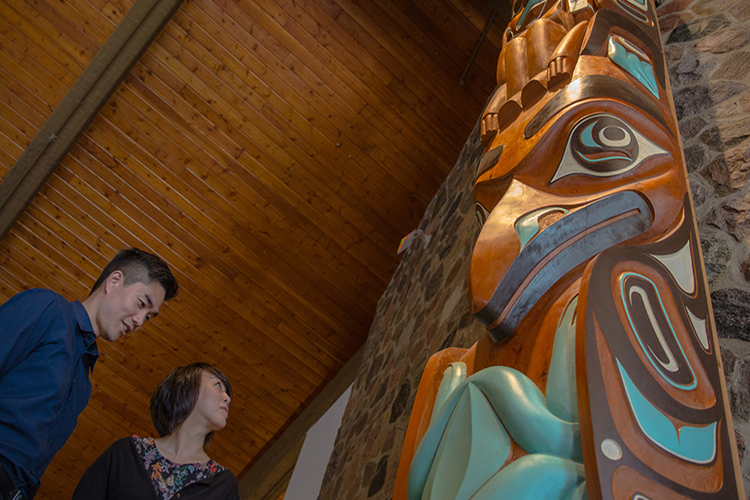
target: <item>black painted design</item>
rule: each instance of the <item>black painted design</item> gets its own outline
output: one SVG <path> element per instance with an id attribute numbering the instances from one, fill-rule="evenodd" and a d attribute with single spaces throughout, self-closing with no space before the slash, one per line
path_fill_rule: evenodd
<path id="1" fill-rule="evenodd" d="M 600 174 L 618 172 L 630 166 L 639 156 L 638 143 L 629 127 L 615 116 L 600 116 L 590 117 L 582 121 L 577 127 L 577 132 L 571 139 L 572 149 L 576 152 L 575 159 L 583 167 Z"/>
<path id="2" fill-rule="evenodd" d="M 665 80 L 665 61 L 658 29 L 655 25 L 645 28 L 619 12 L 607 9 L 602 9 L 592 18 L 589 38 L 580 55 L 598 55 L 607 44 L 611 28 L 616 26 L 632 34 L 634 39 L 641 41 L 648 49 L 653 60 L 655 75 L 662 89 L 666 89 Z"/>
<path id="3" fill-rule="evenodd" d="M 569 175 L 580 174 L 596 177 L 610 177 L 628 172 L 634 169 L 650 157 L 668 153 L 647 139 L 628 124 L 614 115 L 599 113 L 581 119 L 572 130 L 560 163 L 550 183 Z"/>
<path id="4" fill-rule="evenodd" d="M 618 6 L 634 18 L 641 22 L 650 26 L 654 26 L 655 23 L 651 14 L 651 2 L 647 0 L 638 6 L 639 2 L 631 0 L 613 0 Z"/>
<path id="5" fill-rule="evenodd" d="M 674 385 L 687 389 L 695 383 L 695 376 L 673 331 L 672 322 L 680 318 L 670 319 L 662 307 L 662 300 L 659 291 L 653 283 L 644 277 L 636 275 L 629 275 L 622 281 L 621 298 L 625 306 L 634 331 L 643 345 L 643 349 L 653 365 L 662 375 Z"/>
<path id="6" fill-rule="evenodd" d="M 591 445 L 596 458 L 601 495 L 603 499 L 612 498 L 611 479 L 617 467 L 629 467 L 683 496 L 695 499 L 714 500 L 737 497 L 737 488 L 730 444 L 730 436 L 725 418 L 725 403 L 721 389 L 721 375 L 714 350 L 704 351 L 692 327 L 687 309 L 701 317 L 707 317 L 708 299 L 702 266 L 695 266 L 697 288 L 690 296 L 682 291 L 670 273 L 653 255 L 666 255 L 675 253 L 689 244 L 693 256 L 698 255 L 698 240 L 691 206 L 687 195 L 684 200 L 684 215 L 682 224 L 676 231 L 662 241 L 643 246 L 620 246 L 609 249 L 598 256 L 591 267 L 585 301 L 580 301 L 578 317 L 585 321 L 585 340 L 586 380 L 591 411 L 592 441 L 583 440 L 584 450 Z M 719 445 L 721 452 L 721 476 L 718 492 L 698 491 L 663 476 L 668 473 L 646 464 L 636 456 L 634 444 L 627 437 L 620 434 L 607 404 L 611 388 L 606 387 L 602 373 L 603 360 L 615 359 L 620 362 L 645 398 L 664 414 L 693 426 L 705 426 L 718 421 Z M 696 377 L 697 384 L 706 379 L 717 399 L 713 402 L 707 399 L 703 407 L 687 406 L 672 394 L 687 392 L 682 389 L 665 390 L 652 375 L 631 342 L 616 306 L 616 302 L 622 302 L 622 291 L 613 285 L 612 274 L 620 275 L 622 268 L 615 272 L 615 267 L 625 262 L 636 262 L 650 275 L 663 277 L 669 288 L 657 290 L 653 281 L 635 278 L 624 286 L 628 289 L 639 286 L 648 290 L 649 302 L 657 301 L 655 294 L 671 294 L 677 305 L 678 317 L 669 317 L 675 328 L 687 329 L 689 341 L 683 348 L 692 351 L 692 359 L 698 359 L 698 364 L 692 368 L 693 372 L 701 371 L 705 378 Z M 605 439 L 613 439 L 622 445 L 622 458 L 617 461 L 609 460 L 598 446 Z M 638 304 L 632 299 L 636 327 L 641 333 L 646 331 L 644 309 L 637 311 Z M 597 326 L 604 337 L 609 354 L 600 357 L 596 339 Z M 685 462 L 686 470 L 675 473 L 675 477 L 690 478 L 697 469 Z M 675 359 L 681 371 L 687 368 L 687 360 Z M 687 381 L 686 376 L 675 374 L 673 381 Z M 659 326 L 665 328 L 667 317 L 657 319 Z M 677 350 L 675 343 L 670 343 L 668 348 Z M 655 344 L 651 341 L 646 341 L 646 348 Z M 707 325 L 712 336 L 713 325 Z M 708 467 L 718 464 L 716 459 Z M 649 451 L 649 459 L 655 456 Z"/>
<path id="7" fill-rule="evenodd" d="M 588 99 L 595 99 L 622 101 L 645 112 L 660 124 L 674 137 L 674 133 L 668 126 L 665 119 L 657 105 L 641 91 L 616 78 L 602 75 L 593 75 L 583 77 L 569 84 L 542 107 L 540 111 L 530 120 L 524 131 L 524 136 L 527 140 L 532 137 L 558 113 L 569 106 Z"/>
<path id="8" fill-rule="evenodd" d="M 503 151 L 503 145 L 500 145 L 486 152 L 483 156 L 481 160 L 477 170 L 476 179 L 486 171 L 493 167 L 497 163 L 501 156 Z"/>

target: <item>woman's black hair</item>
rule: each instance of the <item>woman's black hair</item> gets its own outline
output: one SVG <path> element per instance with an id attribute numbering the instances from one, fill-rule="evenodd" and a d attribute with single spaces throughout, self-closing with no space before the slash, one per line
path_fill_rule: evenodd
<path id="1" fill-rule="evenodd" d="M 200 362 L 185 366 L 174 368 L 158 385 L 154 391 L 149 406 L 153 423 L 160 437 L 168 436 L 185 421 L 192 412 L 196 405 L 200 390 L 203 370 L 215 376 L 222 382 L 230 399 L 232 398 L 232 391 L 230 383 L 224 374 L 216 367 L 207 363 Z M 213 438 L 213 431 L 206 435 L 204 442 L 204 448 L 208 447 Z"/>

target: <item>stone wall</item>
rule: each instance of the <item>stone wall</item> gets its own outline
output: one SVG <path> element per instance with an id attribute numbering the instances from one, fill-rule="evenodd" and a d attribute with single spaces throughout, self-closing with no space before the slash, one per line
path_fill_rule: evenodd
<path id="1" fill-rule="evenodd" d="M 746 488 L 750 493 L 750 453 L 745 454 L 745 442 L 750 442 L 750 195 L 748 184 L 750 168 L 750 0 L 672 0 L 658 8 L 677 115 L 679 119 L 718 330 Z M 471 252 L 480 228 L 472 211 L 472 180 L 482 152 L 477 129 L 473 131 L 455 166 L 426 211 L 419 228 L 432 238 L 426 246 L 418 241 L 407 250 L 391 282 L 379 303 L 366 346 L 364 361 L 354 385 L 319 497 L 323 500 L 391 499 L 403 439 L 422 371 L 430 355 L 448 346 L 470 347 L 485 331 L 469 312 L 467 281 Z"/>

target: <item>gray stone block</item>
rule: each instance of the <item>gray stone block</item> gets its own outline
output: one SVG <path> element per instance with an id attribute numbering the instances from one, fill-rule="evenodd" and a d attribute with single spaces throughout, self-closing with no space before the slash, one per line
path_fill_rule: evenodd
<path id="1" fill-rule="evenodd" d="M 724 196 L 737 191 L 745 187 L 747 183 L 750 172 L 750 148 L 743 145 L 719 155 L 702 171 L 702 175 L 712 184 L 716 192 L 717 196 Z"/>
<path id="2" fill-rule="evenodd" d="M 701 243 L 707 277 L 710 286 L 714 284 L 722 278 L 727 271 L 732 257 L 732 252 L 727 242 L 721 237 L 714 235 L 711 235 L 701 238 Z"/>
<path id="3" fill-rule="evenodd" d="M 713 83 L 708 87 L 700 85 L 685 88 L 675 92 L 673 96 L 677 118 L 681 120 L 688 117 L 702 112 L 743 92 L 746 88 L 744 85 L 732 82 L 720 82 Z"/>
<path id="4" fill-rule="evenodd" d="M 721 338 L 735 338 L 747 341 L 750 341 L 750 292 L 743 290 L 734 288 L 718 290 L 711 293 L 712 302 L 717 331 L 717 335 Z M 744 385 L 750 388 L 750 380 Z M 748 363 L 748 372 L 750 375 L 750 363 Z"/>
<path id="5" fill-rule="evenodd" d="M 670 44 L 696 40 L 706 37 L 728 26 L 729 22 L 726 15 L 722 14 L 718 14 L 709 18 L 703 18 L 695 19 L 674 29 L 665 43 Z M 710 3 L 720 3 L 718 1 Z"/>

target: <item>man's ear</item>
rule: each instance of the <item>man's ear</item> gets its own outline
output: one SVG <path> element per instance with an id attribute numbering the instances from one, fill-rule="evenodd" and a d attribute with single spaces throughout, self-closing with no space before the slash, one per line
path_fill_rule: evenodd
<path id="1" fill-rule="evenodd" d="M 112 272 L 104 282 L 104 290 L 105 294 L 110 292 L 115 287 L 123 284 L 124 280 L 123 273 L 119 270 L 117 270 Z"/>

